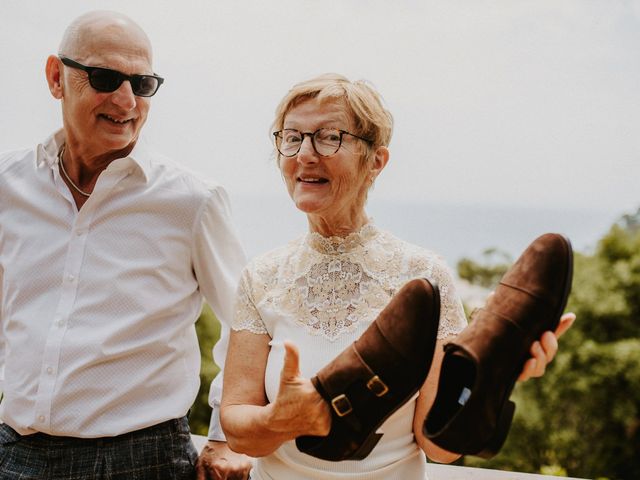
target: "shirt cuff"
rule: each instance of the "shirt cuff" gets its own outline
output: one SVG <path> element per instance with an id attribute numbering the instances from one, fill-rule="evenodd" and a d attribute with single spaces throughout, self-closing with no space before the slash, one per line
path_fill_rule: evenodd
<path id="1" fill-rule="evenodd" d="M 222 429 L 220 422 L 220 405 L 214 405 L 212 409 L 208 434 L 208 440 L 226 442 L 226 438 Z"/>

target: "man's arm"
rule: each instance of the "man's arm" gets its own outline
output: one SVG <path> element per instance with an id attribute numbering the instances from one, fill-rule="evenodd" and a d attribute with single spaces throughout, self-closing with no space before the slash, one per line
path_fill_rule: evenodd
<path id="1" fill-rule="evenodd" d="M 2 292 L 0 289 L 0 399 L 2 399 L 3 393 L 4 373 L 5 357 L 4 359 L 5 343 L 2 334 L 3 329 L 2 328 L 3 319 L 2 316 L 2 307 L 3 303 L 2 296 Z M 3 283 L 3 271 L 0 265 L 0 285 L 4 284 Z"/>
<path id="2" fill-rule="evenodd" d="M 220 362 L 220 371 L 211 383 L 208 400 L 209 404 L 212 408 L 212 412 L 209 425 L 208 438 L 215 441 L 226 441 L 225 436 L 222 430 L 220 422 L 220 409 L 224 374 L 223 376 L 224 365 Z M 221 322 L 220 336 L 212 351 L 212 355 L 214 359 L 225 360 L 227 353 L 230 333 L 229 326 L 225 323 Z"/>
<path id="3" fill-rule="evenodd" d="M 194 270 L 201 292 L 221 323 L 221 335 L 213 351 L 214 361 L 222 368 L 219 374 L 213 381 L 210 389 L 209 402 L 212 408 L 208 442 L 203 449 L 198 460 L 197 469 L 198 480 L 247 479 L 251 466 L 249 457 L 232 452 L 228 447 L 220 425 L 219 410 L 221 399 L 223 377 L 222 373 L 229 337 L 229 324 L 232 318 L 235 293 L 240 273 L 246 262 L 246 257 L 232 222 L 228 197 L 222 186 L 211 189 L 211 195 L 203 207 L 201 214 L 194 228 Z"/>

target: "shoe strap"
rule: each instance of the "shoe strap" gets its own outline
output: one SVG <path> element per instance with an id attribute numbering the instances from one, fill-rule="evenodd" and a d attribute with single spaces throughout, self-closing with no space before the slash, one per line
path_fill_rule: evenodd
<path id="1" fill-rule="evenodd" d="M 390 396 L 392 401 L 393 393 L 387 384 L 366 364 L 352 344 L 348 349 L 333 362 L 319 372 L 312 380 L 313 384 L 321 395 L 329 404 L 332 409 L 332 415 L 350 424 L 353 429 L 360 430 L 361 424 L 356 410 L 362 407 L 362 403 L 376 398 Z"/>

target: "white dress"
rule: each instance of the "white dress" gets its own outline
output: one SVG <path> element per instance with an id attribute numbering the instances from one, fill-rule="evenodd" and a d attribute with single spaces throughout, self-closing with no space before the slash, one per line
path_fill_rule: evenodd
<path id="1" fill-rule="evenodd" d="M 298 346 L 300 353 L 300 368 L 303 375 L 310 378 L 362 334 L 401 286 L 411 279 L 421 277 L 438 282 L 442 303 L 438 338 L 443 338 L 460 332 L 467 325 L 461 302 L 455 291 L 452 275 L 442 258 L 431 252 L 403 241 L 369 223 L 359 231 L 344 238 L 337 237 L 325 238 L 315 233 L 310 233 L 280 248 L 257 257 L 245 268 L 240 282 L 235 315 L 232 328 L 271 336 L 270 349 L 265 376 L 265 388 L 269 402 L 276 399 L 284 354 L 283 341 L 289 339 Z M 391 416 L 378 430 L 385 434 L 367 458 L 360 461 L 328 462 L 299 452 L 293 441 L 287 442 L 272 454 L 258 459 L 251 475 L 251 479 L 367 479 L 426 479 L 426 457 L 414 440 L 413 419 L 416 403 L 414 398 Z"/>

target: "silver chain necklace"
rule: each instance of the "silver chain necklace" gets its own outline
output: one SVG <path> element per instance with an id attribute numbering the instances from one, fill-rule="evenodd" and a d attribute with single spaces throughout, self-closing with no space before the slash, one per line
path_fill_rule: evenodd
<path id="1" fill-rule="evenodd" d="M 90 197 L 91 193 L 88 193 L 82 190 L 73 182 L 68 174 L 65 169 L 63 161 L 63 155 L 65 150 L 66 144 L 63 145 L 58 155 L 58 158 L 62 173 L 66 179 L 75 190 L 80 194 L 86 197 Z"/>

